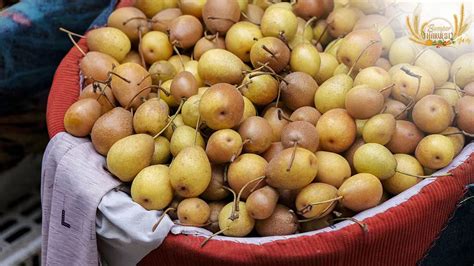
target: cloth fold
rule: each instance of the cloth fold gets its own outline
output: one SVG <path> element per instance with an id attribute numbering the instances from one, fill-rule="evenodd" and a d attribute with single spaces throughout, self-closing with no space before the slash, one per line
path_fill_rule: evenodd
<path id="1" fill-rule="evenodd" d="M 172 222 L 166 217 L 155 232 L 151 232 L 151 225 L 155 223 L 159 212 L 144 210 L 140 205 L 133 203 L 125 193 L 113 190 L 122 183 L 106 170 L 105 158 L 97 153 L 89 139 L 83 138 L 76 138 L 66 133 L 59 133 L 50 142 L 43 156 L 41 193 L 43 214 L 42 235 L 42 265 L 97 265 L 102 263 L 98 250 L 96 230 L 101 233 L 101 239 L 103 258 L 109 265 L 129 265 L 138 263 L 149 252 L 159 246 L 170 230 Z M 108 193 L 105 201 L 101 200 Z M 121 254 L 113 251 L 119 249 Z"/>

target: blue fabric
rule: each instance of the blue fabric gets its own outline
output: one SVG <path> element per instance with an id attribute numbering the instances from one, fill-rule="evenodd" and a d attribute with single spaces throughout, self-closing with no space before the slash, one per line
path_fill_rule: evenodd
<path id="1" fill-rule="evenodd" d="M 84 33 L 94 20 L 93 25 L 101 25 L 105 24 L 107 16 L 115 6 L 116 0 L 96 0 L 92 1 L 72 0 L 22 0 L 22 1 L 0 12 L 0 116 L 12 108 L 12 99 L 21 99 L 40 94 L 47 95 L 53 76 L 58 64 L 72 46 L 66 34 L 58 30 L 60 26 L 78 33 Z"/>
<path id="2" fill-rule="evenodd" d="M 439 237 L 435 242 L 433 247 L 428 251 L 426 256 L 418 265 L 427 266 L 443 266 L 447 265 L 454 266 L 470 266 L 474 265 L 474 198 L 466 198 L 474 196 L 474 184 L 467 186 L 467 191 L 465 197 L 465 201 L 460 203 L 452 217 L 449 221 L 447 227 L 440 233 Z M 430 219 L 430 217 L 426 217 L 426 219 Z"/>

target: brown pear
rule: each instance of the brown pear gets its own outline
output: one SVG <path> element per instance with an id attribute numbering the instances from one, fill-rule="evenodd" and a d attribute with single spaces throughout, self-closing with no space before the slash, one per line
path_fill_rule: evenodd
<path id="1" fill-rule="evenodd" d="M 79 64 L 80 69 L 85 80 L 85 83 L 88 84 L 92 83 L 94 80 L 101 81 L 106 81 L 109 76 L 109 72 L 113 70 L 119 63 L 115 58 L 107 54 L 95 51 L 89 51 L 81 60 Z"/>
<path id="2" fill-rule="evenodd" d="M 395 131 L 390 141 L 385 145 L 393 154 L 400 153 L 409 154 L 413 154 L 418 144 L 424 136 L 423 132 L 418 129 L 415 124 L 409 121 L 401 120 L 397 120 L 396 123 Z"/>
<path id="3" fill-rule="evenodd" d="M 168 8 L 163 10 L 162 10 L 155 15 L 153 16 L 151 25 L 153 31 L 160 31 L 166 33 L 170 26 L 172 21 L 183 14 L 180 8 Z"/>
<path id="4" fill-rule="evenodd" d="M 383 95 L 379 92 L 369 87 L 364 85 L 360 85 L 353 88 L 346 94 L 345 105 L 347 111 L 353 118 L 360 119 L 367 119 L 379 113 L 382 109 L 384 105 L 384 99 Z"/>
<path id="5" fill-rule="evenodd" d="M 113 72 L 116 74 L 112 76 L 111 84 L 112 90 L 115 97 L 122 106 L 123 107 L 132 107 L 136 110 L 143 102 L 141 97 L 146 97 L 149 93 L 151 89 L 149 88 L 152 83 L 151 77 L 149 76 L 149 72 L 141 66 L 135 63 L 125 63 L 116 67 Z"/>
<path id="6" fill-rule="evenodd" d="M 262 153 L 267 150 L 270 146 L 272 142 L 272 129 L 268 121 L 261 117 L 256 116 L 252 116 L 243 121 L 239 127 L 239 133 L 241 137 L 244 142 L 243 148 L 245 152 L 256 153 Z"/>
<path id="7" fill-rule="evenodd" d="M 316 108 L 308 106 L 304 106 L 297 109 L 291 114 L 290 119 L 290 120 L 295 121 L 306 121 L 312 124 L 312 125 L 316 125 L 321 115 L 321 114 Z"/>
<path id="8" fill-rule="evenodd" d="M 209 137 L 206 147 L 206 153 L 212 163 L 220 164 L 230 162 L 237 157 L 241 153 L 242 147 L 242 139 L 238 132 L 231 129 L 223 129 L 215 132 Z"/>
<path id="9" fill-rule="evenodd" d="M 264 64 L 268 63 L 268 66 L 276 72 L 280 72 L 288 65 L 290 58 L 290 51 L 288 47 L 284 42 L 279 39 L 275 37 L 264 37 L 257 41 L 252 47 L 250 51 L 250 59 L 252 64 L 255 68 L 259 67 Z"/>
<path id="10" fill-rule="evenodd" d="M 93 144 L 96 151 L 103 155 L 107 155 L 108 152 L 114 143 L 123 138 L 133 134 L 133 126 L 132 122 L 133 116 L 130 112 L 121 107 L 117 107 L 103 115 L 95 122 L 91 132 L 91 139 Z"/>
<path id="11" fill-rule="evenodd" d="M 193 49 L 193 55 L 195 59 L 195 60 L 199 60 L 202 54 L 209 50 L 214 49 L 220 48 L 221 49 L 225 49 L 225 42 L 224 38 L 220 37 L 208 38 L 210 37 L 203 37 L 197 41 Z"/>
<path id="12" fill-rule="evenodd" d="M 225 198 L 229 195 L 229 191 L 223 188 L 225 182 L 224 181 L 224 173 L 225 169 L 223 165 L 211 165 L 212 171 L 211 180 L 208 186 L 205 191 L 201 194 L 201 197 L 209 201 L 217 200 L 221 200 Z"/>
<path id="13" fill-rule="evenodd" d="M 456 115 L 457 113 L 456 122 L 457 126 L 462 130 L 470 134 L 474 134 L 474 96 L 472 96 L 464 95 L 458 102 L 456 106 Z"/>
<path id="14" fill-rule="evenodd" d="M 372 30 L 357 30 L 353 31 L 344 37 L 339 48 L 337 52 L 337 56 L 338 60 L 344 64 L 349 67 L 354 67 L 355 70 L 366 68 L 374 65 L 377 60 L 381 55 L 382 51 L 381 37 L 376 31 Z"/>
<path id="15" fill-rule="evenodd" d="M 67 110 L 64 116 L 64 127 L 67 132 L 72 135 L 78 137 L 84 137 L 90 134 L 94 124 L 101 115 L 102 111 L 102 107 L 97 100 L 90 98 L 86 98 L 78 101 L 72 104 Z"/>
<path id="16" fill-rule="evenodd" d="M 396 119 L 400 119 L 404 120 L 407 119 L 407 114 L 408 114 L 407 110 L 407 106 L 403 103 L 399 101 L 389 98 L 385 101 L 384 106 L 384 113 L 392 114 Z"/>
<path id="17" fill-rule="evenodd" d="M 263 118 L 265 118 L 269 123 L 272 129 L 272 141 L 280 141 L 281 137 L 281 133 L 283 128 L 287 123 L 288 125 L 288 121 L 280 117 L 279 113 L 283 111 L 283 115 L 288 116 L 289 116 L 289 110 L 288 112 L 286 108 L 281 108 L 271 107 L 269 108 L 263 112 Z"/>
<path id="18" fill-rule="evenodd" d="M 293 211 L 286 207 L 278 203 L 273 213 L 269 218 L 262 220 L 257 220 L 255 226 L 257 233 L 261 236 L 269 236 L 290 235 L 296 233 L 298 226 L 298 219 L 296 215 Z"/>
<path id="19" fill-rule="evenodd" d="M 208 30 L 214 33 L 218 32 L 222 36 L 226 34 L 226 33 L 233 24 L 238 22 L 240 18 L 240 7 L 237 1 L 207 0 L 202 10 L 202 17 L 205 24 Z"/>
<path id="20" fill-rule="evenodd" d="M 187 99 L 194 95 L 198 93 L 198 84 L 193 74 L 187 71 L 182 71 L 174 77 L 170 87 L 170 91 L 176 101 L 179 102 L 183 99 Z"/>
<path id="21" fill-rule="evenodd" d="M 284 127 L 282 131 L 281 138 L 282 145 L 286 148 L 297 146 L 307 149 L 315 153 L 318 148 L 319 144 L 319 137 L 315 126 L 308 122 L 304 121 L 296 121 L 288 124 Z"/>
<path id="22" fill-rule="evenodd" d="M 102 107 L 102 113 L 104 114 L 114 108 L 116 104 L 116 101 L 110 88 L 102 84 L 96 84 L 98 85 L 90 84 L 89 84 L 82 90 L 79 99 L 90 98 L 96 99 L 100 104 Z"/>
<path id="23" fill-rule="evenodd" d="M 270 146 L 262 155 L 267 161 L 268 162 L 269 162 L 283 150 L 285 149 L 285 148 L 281 142 L 273 142 Z"/>
<path id="24" fill-rule="evenodd" d="M 286 105 L 289 109 L 294 110 L 304 106 L 313 106 L 314 102 L 313 101 L 318 85 L 314 79 L 308 74 L 303 72 L 293 72 L 287 75 L 284 80 L 280 83 L 281 91 L 281 99 Z"/>
<path id="25" fill-rule="evenodd" d="M 278 200 L 278 192 L 273 188 L 269 186 L 264 187 L 254 191 L 247 197 L 246 204 L 247 211 L 249 212 L 249 215 L 255 219 L 266 219 L 271 216 L 277 204 Z"/>
<path id="26" fill-rule="evenodd" d="M 442 97 L 438 95 L 427 95 L 417 102 L 414 107 L 412 113 L 412 117 L 414 122 L 418 128 L 425 132 L 430 133 L 439 133 L 443 131 L 451 125 L 454 118 L 454 113 L 452 108 L 450 104 Z"/>

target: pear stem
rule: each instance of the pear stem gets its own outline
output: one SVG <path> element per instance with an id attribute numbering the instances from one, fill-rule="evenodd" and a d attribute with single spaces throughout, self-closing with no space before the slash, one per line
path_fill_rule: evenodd
<path id="1" fill-rule="evenodd" d="M 207 19 L 214 20 L 226 20 L 233 23 L 237 23 L 237 22 L 233 20 L 228 18 L 224 18 L 212 16 L 208 16 Z"/>
<path id="2" fill-rule="evenodd" d="M 380 93 L 381 91 L 381 93 L 386 90 L 393 88 L 395 85 L 395 83 L 393 83 L 379 90 Z"/>
<path id="3" fill-rule="evenodd" d="M 156 134 L 153 138 L 155 139 L 159 136 L 172 124 L 174 119 L 176 118 L 179 113 L 180 112 L 185 100 L 183 99 L 182 99 L 178 108 L 174 115 L 172 116 L 170 120 L 162 130 Z"/>
<path id="4" fill-rule="evenodd" d="M 416 99 L 418 95 L 421 85 L 421 78 L 423 77 L 411 71 L 407 68 L 404 66 L 399 69 L 401 70 L 406 73 L 406 74 L 410 76 L 418 79 L 417 89 L 414 97 L 412 98 L 413 102 L 413 106 L 415 101 L 416 103 Z M 407 106 L 407 108 L 411 109 L 412 106 Z"/>
<path id="5" fill-rule="evenodd" d="M 278 108 L 277 113 L 278 115 L 278 119 L 281 120 L 283 119 L 289 122 L 294 122 L 293 120 L 289 118 L 286 114 L 284 114 L 283 110 L 280 108 Z"/>
<path id="6" fill-rule="evenodd" d="M 407 173 L 397 170 L 394 172 L 405 175 L 422 179 L 433 178 L 448 176 L 452 176 L 452 173 L 446 173 L 435 175 L 416 175 Z"/>
<path id="7" fill-rule="evenodd" d="M 315 47 L 318 43 L 320 43 L 321 40 L 324 35 L 324 33 L 325 35 L 328 29 L 329 25 L 330 24 L 327 24 L 322 33 L 318 38 L 316 42 L 315 44 L 314 42 Z"/>
<path id="8" fill-rule="evenodd" d="M 203 247 L 205 246 L 203 245 L 206 245 L 208 241 L 212 239 L 214 237 L 228 230 L 230 228 L 228 227 L 225 228 L 215 233 L 210 236 L 200 244 L 201 249 Z"/>
<path id="9" fill-rule="evenodd" d="M 332 203 L 339 200 L 343 198 L 343 196 L 338 196 L 338 197 L 331 199 L 317 202 L 313 203 L 310 203 L 303 207 L 303 208 L 297 211 L 302 214 L 309 212 L 310 210 L 311 212 L 312 206 L 324 204 L 328 203 Z M 323 211 L 322 213 L 324 213 Z"/>
<path id="10" fill-rule="evenodd" d="M 415 65 L 416 62 L 423 53 L 425 53 L 429 48 L 430 50 L 430 47 L 426 47 L 424 48 L 420 51 L 417 53 L 412 62 L 411 65 Z"/>
<path id="11" fill-rule="evenodd" d="M 366 224 L 361 222 L 358 220 L 352 217 L 347 217 L 343 218 L 335 218 L 330 220 L 331 223 L 337 221 L 342 221 L 349 220 L 359 225 L 361 229 L 362 229 L 364 233 L 366 233 L 368 232 L 368 228 Z"/>
<path id="12" fill-rule="evenodd" d="M 273 51 L 270 50 L 267 46 L 263 45 L 261 46 L 263 50 L 270 54 L 272 58 L 276 58 L 276 57 Z"/>
<path id="13" fill-rule="evenodd" d="M 143 92 L 146 90 L 153 88 L 154 88 L 158 89 L 162 91 L 168 96 L 169 96 L 169 93 L 161 87 L 157 85 L 151 85 L 142 89 L 132 97 L 132 98 L 128 103 L 125 108 L 126 109 L 130 108 L 130 106 L 135 99 L 137 97 Z"/>
<path id="14" fill-rule="evenodd" d="M 96 100 L 97 100 L 98 102 L 101 97 L 105 97 L 105 98 L 110 105 L 114 108 L 116 107 L 116 105 L 110 101 L 110 100 L 106 94 L 105 91 L 107 88 L 111 89 L 109 85 L 110 84 L 105 84 L 104 90 L 103 88 L 102 90 L 101 88 L 100 93 Z M 94 87 L 94 84 L 93 85 Z"/>
<path id="15" fill-rule="evenodd" d="M 286 170 L 288 172 L 290 171 L 295 158 L 297 147 L 298 143 L 296 141 L 294 144 L 294 148 L 292 154 L 288 167 Z"/>
<path id="16" fill-rule="evenodd" d="M 441 134 L 445 136 L 455 135 L 459 134 L 468 136 L 469 137 L 474 137 L 474 134 L 467 133 L 467 132 L 462 130 L 462 131 L 453 132 Z"/>
<path id="17" fill-rule="evenodd" d="M 82 38 L 87 38 L 83 35 L 81 35 L 68 30 L 64 28 L 60 27 L 59 30 L 67 33 L 73 36 L 79 37 Z"/>
<path id="18" fill-rule="evenodd" d="M 335 201 L 334 201 L 330 203 L 320 214 L 310 218 L 306 219 L 298 220 L 299 223 L 307 222 L 324 217 L 326 212 L 335 204 Z M 301 214 L 304 214 L 300 212 L 298 212 Z"/>
<path id="19" fill-rule="evenodd" d="M 128 23 L 133 20 L 144 20 L 148 22 L 152 21 L 147 18 L 139 17 L 132 17 L 126 20 L 122 23 L 124 27 L 127 23 Z"/>
<path id="20" fill-rule="evenodd" d="M 142 40 L 142 31 L 140 27 L 138 29 L 139 44 L 138 42 L 138 50 L 142 66 L 145 68 L 146 68 L 146 64 L 144 56 L 142 49 L 140 49 L 141 44 Z"/>
<path id="21" fill-rule="evenodd" d="M 173 45 L 173 50 L 175 51 L 179 58 L 179 60 L 184 71 L 185 67 L 181 54 L 177 48 L 174 42 Z"/>
<path id="22" fill-rule="evenodd" d="M 109 70 L 108 75 L 113 75 L 119 78 L 128 83 L 131 83 L 131 81 L 123 77 L 118 74 L 115 73 L 111 71 L 110 72 Z"/>
<path id="23" fill-rule="evenodd" d="M 171 207 L 169 208 L 168 208 L 164 211 L 163 212 L 160 216 L 157 222 L 153 225 L 152 230 L 152 232 L 154 232 L 163 219 L 167 213 L 171 211 L 175 211 L 176 209 Z"/>
<path id="24" fill-rule="evenodd" d="M 232 207 L 231 214 L 229 218 L 229 219 L 233 221 L 237 219 L 238 219 L 238 209 L 237 211 L 236 206 L 238 206 L 237 196 L 234 190 L 226 186 L 223 186 L 221 187 L 231 192 L 233 196 L 233 202 Z"/>
<path id="25" fill-rule="evenodd" d="M 380 43 L 380 41 L 377 41 L 373 40 L 371 41 L 370 41 L 369 45 L 366 46 L 361 52 L 358 56 L 354 63 L 349 70 L 347 75 L 350 76 L 351 76 L 352 72 L 353 71 L 355 66 L 361 58 L 366 51 L 373 45 L 377 43 Z"/>

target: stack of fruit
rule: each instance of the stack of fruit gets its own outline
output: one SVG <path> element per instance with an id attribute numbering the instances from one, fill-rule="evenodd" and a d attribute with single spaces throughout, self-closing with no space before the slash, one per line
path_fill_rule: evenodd
<path id="1" fill-rule="evenodd" d="M 329 0 L 302 0 L 272 4 L 257 0 L 169 0 L 165 1 L 137 0 L 134 7 L 119 8 L 110 15 L 107 27 L 91 30 L 86 36 L 89 50 L 79 62 L 85 85 L 78 101 L 69 108 L 64 118 L 66 132 L 79 137 L 90 136 L 96 151 L 107 157 L 107 170 L 124 182 L 131 182 L 131 198 L 148 210 L 165 210 L 181 224 L 203 227 L 228 236 L 246 236 L 255 231 L 259 236 L 282 235 L 314 230 L 373 207 L 415 185 L 423 178 L 436 178 L 431 173 L 448 165 L 464 146 L 466 136 L 474 134 L 474 53 L 460 55 L 452 65 L 434 50 L 420 48 L 405 37 L 397 37 L 391 25 L 392 19 L 378 14 L 380 1 L 354 1 L 348 5 L 340 5 Z"/>

